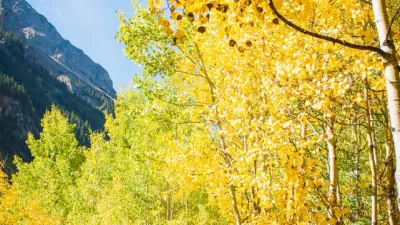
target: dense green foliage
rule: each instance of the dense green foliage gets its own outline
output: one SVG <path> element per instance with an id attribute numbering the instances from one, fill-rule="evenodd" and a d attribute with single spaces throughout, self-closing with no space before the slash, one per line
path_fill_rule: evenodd
<path id="1" fill-rule="evenodd" d="M 83 88 L 83 95 L 90 96 L 98 101 L 100 106 L 99 109 L 107 114 L 113 114 L 114 106 L 114 102 L 110 98 L 106 96 L 102 93 L 92 88 L 91 88 L 85 87 L 87 88 Z"/>
<path id="2" fill-rule="evenodd" d="M 28 146 L 35 158 L 34 161 L 28 164 L 17 160 L 16 164 L 19 170 L 18 176 L 14 178 L 13 182 L 20 187 L 20 191 L 27 196 L 41 196 L 39 203 L 47 206 L 51 216 L 65 215 L 73 208 L 74 202 L 73 193 L 69 192 L 74 188 L 77 179 L 80 175 L 80 167 L 83 161 L 83 149 L 79 147 L 73 131 L 74 125 L 69 124 L 67 118 L 63 117 L 61 111 L 53 109 L 51 113 L 48 111 L 42 121 L 43 131 L 39 140 L 35 140 L 32 134 L 28 139 Z"/>
<path id="3" fill-rule="evenodd" d="M 120 97 L 117 107 L 116 118 L 108 117 L 106 128 L 110 137 L 110 141 L 104 141 L 104 134 L 96 133 L 91 135 L 92 144 L 90 150 L 79 147 L 73 131 L 74 125 L 70 125 L 59 109 L 53 107 L 51 111 L 46 112 L 42 121 L 43 130 L 38 140 L 29 135 L 28 146 L 35 158 L 32 163 L 23 163 L 19 158 L 16 162 L 19 171 L 12 179 L 12 186 L 1 192 L 6 193 L 0 200 L 0 224 L 7 224 L 40 224 L 60 224 L 195 224 L 220 225 L 227 224 L 218 212 L 218 208 L 209 202 L 209 197 L 206 191 L 200 187 L 194 191 L 189 189 L 185 192 L 177 192 L 177 187 L 169 181 L 172 174 L 168 174 L 163 168 L 166 162 L 159 157 L 166 147 L 162 137 L 167 133 L 174 132 L 177 127 L 155 122 L 148 113 L 142 114 L 137 113 L 147 111 L 150 101 L 138 93 L 127 93 Z M 34 210 L 41 212 L 33 217 L 27 215 Z"/>
<path id="4" fill-rule="evenodd" d="M 0 95 L 12 95 L 14 99 L 18 100 L 23 106 L 28 107 L 31 105 L 30 100 L 23 86 L 16 83 L 13 78 L 3 74 L 0 74 Z"/>

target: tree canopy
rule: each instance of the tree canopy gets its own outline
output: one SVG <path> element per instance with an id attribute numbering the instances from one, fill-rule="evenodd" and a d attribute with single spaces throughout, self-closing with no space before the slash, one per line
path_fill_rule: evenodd
<path id="1" fill-rule="evenodd" d="M 396 96 L 399 78 L 396 52 L 398 33 L 396 18 L 400 2 L 377 0 L 371 2 L 354 0 L 322 1 L 239 0 L 229 1 L 150 1 L 147 7 L 133 2 L 134 14 L 130 16 L 120 13 L 120 28 L 117 39 L 126 45 L 125 56 L 144 67 L 142 73 L 134 77 L 134 86 L 122 91 L 115 103 L 115 115 L 108 116 L 104 132 L 90 134 L 91 148 L 78 147 L 72 128 L 56 107 L 46 114 L 42 122 L 44 128 L 39 139 L 29 138 L 28 144 L 36 158 L 30 165 L 18 161 L 19 172 L 13 176 L 11 185 L 4 183 L 0 200 L 1 218 L 5 224 L 21 223 L 90 224 L 360 224 L 399 224 L 398 191 L 395 174 L 399 155 Z M 41 213 L 36 217 L 31 216 L 32 209 Z M 377 18 L 383 12 L 383 24 Z M 18 202 L 17 207 L 12 207 L 10 202 Z"/>

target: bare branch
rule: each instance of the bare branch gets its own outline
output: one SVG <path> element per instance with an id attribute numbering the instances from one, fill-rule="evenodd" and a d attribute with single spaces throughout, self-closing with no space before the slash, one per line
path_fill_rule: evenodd
<path id="1" fill-rule="evenodd" d="M 375 52 L 379 54 L 384 57 L 388 54 L 387 53 L 381 49 L 377 47 L 364 45 L 360 45 L 352 43 L 336 38 L 324 35 L 319 34 L 305 29 L 300 27 L 287 19 L 281 14 L 278 11 L 275 6 L 273 2 L 273 0 L 269 0 L 268 3 L 271 9 L 278 18 L 287 25 L 296 30 L 302 33 L 313 37 L 342 45 L 351 48 L 361 50 L 367 50 Z"/>
<path id="2" fill-rule="evenodd" d="M 372 6 L 372 3 L 368 1 L 364 0 L 361 0 L 361 2 L 363 2 L 371 6 Z"/>

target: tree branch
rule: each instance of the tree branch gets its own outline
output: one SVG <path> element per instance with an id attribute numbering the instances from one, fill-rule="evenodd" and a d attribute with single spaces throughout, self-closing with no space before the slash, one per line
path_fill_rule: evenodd
<path id="1" fill-rule="evenodd" d="M 372 3 L 365 0 L 360 0 L 363 2 L 371 6 L 372 6 Z"/>
<path id="2" fill-rule="evenodd" d="M 389 35 L 391 31 L 391 28 L 397 16 L 400 11 L 400 7 L 399 7 L 392 19 L 388 29 L 388 31 L 386 35 L 385 42 L 388 41 Z"/>
<path id="3" fill-rule="evenodd" d="M 377 47 L 364 45 L 360 45 L 352 43 L 336 38 L 324 35 L 319 34 L 305 29 L 300 27 L 287 19 L 281 14 L 278 11 L 275 6 L 273 2 L 273 0 L 268 0 L 268 3 L 271 9 L 278 18 L 287 25 L 296 30 L 302 33 L 313 37 L 342 45 L 351 48 L 361 50 L 367 50 L 375 52 L 379 54 L 384 57 L 388 54 L 387 53 L 381 49 Z"/>

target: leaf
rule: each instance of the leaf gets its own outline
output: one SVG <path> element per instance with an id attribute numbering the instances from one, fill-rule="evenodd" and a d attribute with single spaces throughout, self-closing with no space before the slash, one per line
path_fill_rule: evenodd
<path id="1" fill-rule="evenodd" d="M 373 32 L 369 30 L 366 30 L 362 32 L 361 35 L 366 42 L 370 42 L 374 41 L 375 37 L 374 33 Z"/>
<path id="2" fill-rule="evenodd" d="M 201 27 L 198 27 L 197 31 L 200 33 L 202 33 L 206 32 L 206 28 L 203 26 L 199 26 Z"/>
<path id="3" fill-rule="evenodd" d="M 185 37 L 185 32 L 179 29 L 176 31 L 176 32 L 175 36 L 179 39 L 183 39 L 181 38 Z"/>
<path id="4" fill-rule="evenodd" d="M 248 41 L 247 39 L 246 44 L 248 47 L 252 47 L 252 43 L 249 39 Z"/>
<path id="5" fill-rule="evenodd" d="M 178 29 L 175 34 L 175 44 L 183 43 L 185 40 L 186 35 L 185 32 L 179 29 Z"/>
<path id="6" fill-rule="evenodd" d="M 188 20 L 191 22 L 193 22 L 195 19 L 194 13 L 193 12 L 189 12 L 187 15 Z"/>
<path id="7" fill-rule="evenodd" d="M 236 41 L 231 39 L 229 42 L 229 44 L 232 48 L 233 47 L 236 45 Z"/>
<path id="8" fill-rule="evenodd" d="M 162 0 L 155 0 L 154 5 L 156 8 L 161 9 L 163 6 L 164 5 L 164 1 Z"/>
<path id="9" fill-rule="evenodd" d="M 186 4 L 185 9 L 188 12 L 194 13 L 198 13 L 201 9 L 203 7 L 204 3 L 203 1 L 190 1 Z"/>

